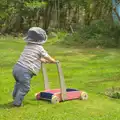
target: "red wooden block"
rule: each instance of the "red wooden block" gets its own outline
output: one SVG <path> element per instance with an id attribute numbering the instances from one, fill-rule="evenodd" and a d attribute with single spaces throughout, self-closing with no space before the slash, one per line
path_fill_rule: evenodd
<path id="1" fill-rule="evenodd" d="M 52 101 L 52 100 L 54 96 L 55 100 L 54 102 L 59 102 L 57 101 L 61 102 L 62 100 L 61 94 L 61 90 L 59 89 L 55 89 L 51 90 L 46 90 L 42 92 L 44 95 L 45 96 L 41 95 L 41 92 L 37 94 L 36 93 L 36 98 L 37 100 L 44 99 Z M 66 93 L 67 99 L 65 100 L 69 100 L 78 99 L 84 100 L 88 99 L 88 96 L 86 92 L 77 90 L 75 89 L 66 89 Z"/>

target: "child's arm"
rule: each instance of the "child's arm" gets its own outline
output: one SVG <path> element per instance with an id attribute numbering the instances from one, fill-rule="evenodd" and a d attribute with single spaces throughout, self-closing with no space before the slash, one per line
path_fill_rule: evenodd
<path id="1" fill-rule="evenodd" d="M 52 63 L 56 63 L 56 60 L 50 56 L 46 56 L 48 57 L 44 57 L 48 62 Z"/>
<path id="2" fill-rule="evenodd" d="M 40 60 L 41 62 L 46 63 L 56 63 L 56 60 L 53 58 L 49 56 L 45 57 L 42 57 Z"/>
<path id="3" fill-rule="evenodd" d="M 49 61 L 47 60 L 46 59 L 42 57 L 40 60 L 41 62 L 46 63 Z"/>
<path id="4" fill-rule="evenodd" d="M 41 45 L 40 48 L 40 54 L 42 59 L 40 59 L 40 61 L 45 62 L 56 63 L 56 60 L 49 55 L 44 49 Z"/>

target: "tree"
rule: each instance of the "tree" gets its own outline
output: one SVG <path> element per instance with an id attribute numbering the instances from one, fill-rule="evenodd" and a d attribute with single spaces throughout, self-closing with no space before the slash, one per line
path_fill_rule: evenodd
<path id="1" fill-rule="evenodd" d="M 42 27 L 46 30 L 50 27 L 60 28 L 69 30 L 71 25 L 73 27 L 77 25 L 77 24 L 81 24 L 90 25 L 92 21 L 102 19 L 108 18 L 109 15 L 111 18 L 112 7 L 111 0 L 64 0 L 1 0 L 0 3 L 1 6 L 0 11 L 0 21 L 1 25 L 0 26 L 1 30 L 0 31 L 3 33 L 8 32 L 20 32 L 25 30 L 32 26 L 38 26 Z"/>

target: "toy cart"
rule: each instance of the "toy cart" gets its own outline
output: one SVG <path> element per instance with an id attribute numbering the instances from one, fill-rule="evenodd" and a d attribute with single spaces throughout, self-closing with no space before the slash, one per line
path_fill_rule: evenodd
<path id="1" fill-rule="evenodd" d="M 35 94 L 37 100 L 45 100 L 49 101 L 54 104 L 57 103 L 61 102 L 62 101 L 77 99 L 83 100 L 87 100 L 88 98 L 88 96 L 86 92 L 74 89 L 68 88 L 66 89 L 65 83 L 64 81 L 64 77 L 62 72 L 61 65 L 59 61 L 57 61 L 56 64 L 58 72 L 60 84 L 60 89 L 50 89 L 49 87 L 48 78 L 46 70 L 45 65 L 44 63 L 41 63 L 42 71 L 44 79 L 44 82 L 45 90 L 41 92 L 37 93 L 36 92 L 36 96 Z"/>

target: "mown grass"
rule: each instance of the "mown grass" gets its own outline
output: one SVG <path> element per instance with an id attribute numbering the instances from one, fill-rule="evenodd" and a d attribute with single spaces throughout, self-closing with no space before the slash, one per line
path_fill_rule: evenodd
<path id="1" fill-rule="evenodd" d="M 12 76 L 12 68 L 18 59 L 24 47 L 25 43 L 20 39 L 9 37 L 4 37 L 6 38 L 1 37 L 0 40 L 0 120 L 58 120 L 120 120 L 120 100 L 110 98 L 100 93 L 104 93 L 107 88 L 111 88 L 112 86 L 116 87 L 120 87 L 120 67 L 119 63 L 120 59 L 120 49 L 96 49 L 76 48 L 59 46 L 48 43 L 43 47 L 48 51 L 50 55 L 61 61 L 63 70 L 64 71 L 65 81 L 68 88 L 74 88 L 84 90 L 88 93 L 89 97 L 88 101 L 84 101 L 76 100 L 63 102 L 54 105 L 48 102 L 44 101 L 36 101 L 34 95 L 35 93 L 44 89 L 43 83 L 43 79 L 41 73 L 37 76 L 32 79 L 31 84 L 31 90 L 25 98 L 24 102 L 24 106 L 20 108 L 14 108 L 10 107 L 9 103 L 12 99 L 11 95 L 13 90 L 14 80 Z M 47 68 L 50 81 L 51 88 L 59 88 L 59 83 L 55 65 L 47 65 Z"/>

